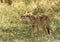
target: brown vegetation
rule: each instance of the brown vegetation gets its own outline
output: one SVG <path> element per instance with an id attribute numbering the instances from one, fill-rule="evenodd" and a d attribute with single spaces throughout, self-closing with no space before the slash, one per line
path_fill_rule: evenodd
<path id="1" fill-rule="evenodd" d="M 2 4 L 3 3 L 8 3 L 10 6 L 12 4 L 12 0 L 0 0 Z"/>

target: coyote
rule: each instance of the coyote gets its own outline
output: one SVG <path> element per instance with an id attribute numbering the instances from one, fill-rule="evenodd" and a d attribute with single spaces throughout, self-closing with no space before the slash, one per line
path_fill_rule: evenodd
<path id="1" fill-rule="evenodd" d="M 37 35 L 39 35 L 39 26 L 41 25 L 43 30 L 45 31 L 43 32 L 47 32 L 49 35 L 51 30 L 52 31 L 53 31 L 50 25 L 51 22 L 50 21 L 49 17 L 45 15 L 37 16 L 36 16 L 31 13 L 29 13 L 25 12 L 27 13 L 20 17 L 23 18 L 23 16 L 26 20 L 27 17 L 30 21 L 32 29 L 32 35 L 34 32 L 34 26 L 38 27 L 37 28 Z"/>

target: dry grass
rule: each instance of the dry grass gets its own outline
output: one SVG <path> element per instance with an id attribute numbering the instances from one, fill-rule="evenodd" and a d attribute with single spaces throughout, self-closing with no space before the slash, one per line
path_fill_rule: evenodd
<path id="1" fill-rule="evenodd" d="M 26 6 L 23 1 L 22 3 L 22 0 L 20 1 L 15 0 L 12 4 L 13 5 L 9 6 L 8 5 L 3 3 L 2 5 L 0 2 L 0 42 L 60 42 L 60 5 L 59 0 L 58 1 L 56 0 L 52 0 L 47 2 L 47 0 L 45 2 L 44 0 L 40 1 L 40 7 L 39 5 L 40 8 L 38 9 L 42 9 L 45 11 L 43 13 L 39 13 L 41 10 L 36 9 L 38 13 L 35 15 L 40 15 L 44 14 L 48 16 L 49 16 L 49 17 L 51 21 L 51 25 L 52 27 L 55 31 L 55 33 L 51 33 L 51 35 L 44 34 L 41 30 L 40 35 L 39 37 L 36 37 L 36 32 L 35 30 L 35 35 L 33 38 L 31 35 L 31 27 L 29 23 L 27 24 L 28 23 L 24 24 L 24 20 L 23 22 L 20 16 L 24 14 L 27 9 L 28 12 L 33 11 L 34 11 L 35 8 L 39 8 L 37 7 L 37 3 L 31 2 L 31 4 Z M 50 7 L 51 10 L 49 10 Z M 38 2 L 38 1 L 37 0 L 37 2 Z M 50 3 L 51 3 L 51 4 L 50 5 Z"/>

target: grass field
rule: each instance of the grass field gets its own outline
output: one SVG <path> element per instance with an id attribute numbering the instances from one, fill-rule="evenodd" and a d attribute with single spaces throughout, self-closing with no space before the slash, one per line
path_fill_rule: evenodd
<path id="1" fill-rule="evenodd" d="M 22 2 L 17 1 L 13 1 L 12 5 L 8 5 L 4 3 L 0 3 L 0 42 L 60 42 L 60 1 L 58 0 L 57 2 L 56 0 L 54 1 L 55 0 L 51 1 L 53 3 L 49 3 L 51 4 L 45 2 L 45 1 L 42 0 L 42 2 L 40 2 L 40 6 L 38 6 L 38 3 L 31 2 L 30 6 L 29 4 L 27 5 L 23 3 L 25 2 L 20 1 Z M 42 32 L 44 31 L 40 31 L 39 37 L 36 36 L 37 34 L 35 29 L 34 37 L 32 37 L 31 32 L 31 24 L 26 22 L 27 21 L 23 21 L 21 18 L 21 17 L 25 12 L 26 11 L 31 12 L 29 11 L 34 11 L 33 14 L 39 16 L 37 15 L 42 15 L 43 14 L 49 16 L 49 17 L 51 21 L 51 25 L 54 31 L 54 33 L 49 34 L 51 35 L 45 34 Z M 30 2 L 29 0 L 28 2 Z M 37 0 L 37 2 L 38 2 L 38 1 Z M 43 4 L 43 2 L 44 2 L 44 3 Z M 56 3 L 55 4 L 55 2 L 56 2 Z M 34 6 L 33 7 L 33 5 L 34 5 Z"/>

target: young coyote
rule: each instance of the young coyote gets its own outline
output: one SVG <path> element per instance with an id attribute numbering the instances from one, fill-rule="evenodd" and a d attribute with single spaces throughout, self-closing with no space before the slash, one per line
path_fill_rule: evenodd
<path id="1" fill-rule="evenodd" d="M 36 23 L 37 31 L 37 35 L 39 35 L 39 25 L 41 25 L 43 30 L 49 34 L 50 34 L 50 31 L 53 31 L 50 25 L 50 20 L 48 16 L 44 15 L 40 16 L 36 16 L 31 13 L 29 13 L 25 12 L 27 13 L 22 16 L 21 17 L 21 18 L 25 17 L 23 18 L 29 18 L 29 19 L 31 23 L 32 31 L 32 35 L 34 32 L 34 27 Z"/>

